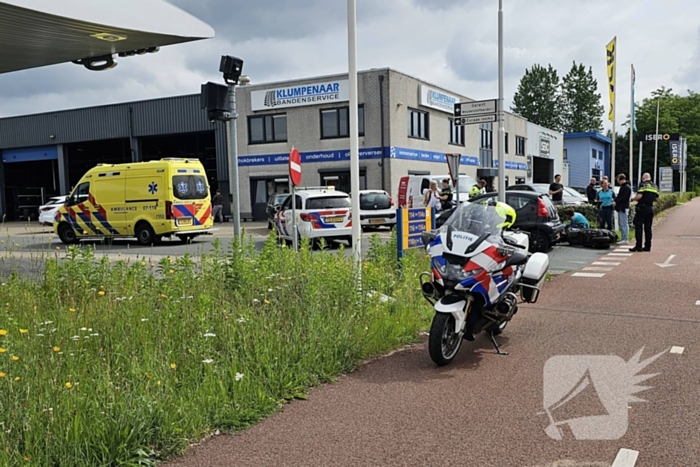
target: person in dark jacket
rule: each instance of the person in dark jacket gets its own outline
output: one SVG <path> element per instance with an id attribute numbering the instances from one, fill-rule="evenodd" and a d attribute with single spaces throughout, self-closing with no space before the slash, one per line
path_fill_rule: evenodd
<path id="1" fill-rule="evenodd" d="M 631 195 L 632 193 L 631 188 L 624 174 L 621 174 L 616 178 L 620 188 L 614 204 L 614 208 L 618 215 L 618 221 L 621 234 L 621 240 L 617 243 L 622 244 L 627 244 L 629 236 L 629 218 L 628 220 Z"/>
<path id="2" fill-rule="evenodd" d="M 590 204 L 595 204 L 597 191 L 595 187 L 597 182 L 595 178 L 591 178 L 590 180 L 590 184 L 586 187 L 586 195 Z"/>
<path id="3" fill-rule="evenodd" d="M 215 223 L 218 218 L 220 223 L 224 223 L 223 212 L 223 207 L 224 199 L 221 193 L 217 188 L 215 196 L 212 199 L 212 204 L 213 206 L 212 213 Z"/>
<path id="4" fill-rule="evenodd" d="M 652 224 L 654 216 L 654 212 L 653 203 L 659 198 L 659 191 L 657 187 L 651 180 L 650 174 L 646 173 L 642 175 L 642 181 L 635 197 L 632 201 L 637 201 L 636 212 L 634 219 L 636 242 L 635 248 L 630 248 L 631 252 L 651 251 L 652 231 Z M 644 234 L 644 246 L 642 249 L 642 234 Z"/>

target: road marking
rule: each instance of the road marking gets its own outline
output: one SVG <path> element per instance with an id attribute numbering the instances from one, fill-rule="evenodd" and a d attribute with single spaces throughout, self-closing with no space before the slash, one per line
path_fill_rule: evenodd
<path id="1" fill-rule="evenodd" d="M 700 306 L 700 300 L 697 300 L 695 304 L 696 306 Z"/>
<path id="2" fill-rule="evenodd" d="M 670 263 L 676 255 L 670 255 L 666 260 L 664 263 L 654 263 L 658 266 L 664 268 L 668 267 L 675 266 L 675 264 L 670 264 Z"/>
<path id="3" fill-rule="evenodd" d="M 671 350 L 670 348 L 670 353 L 678 354 L 682 354 L 684 350 L 684 347 L 674 346 L 672 346 Z"/>
<path id="4" fill-rule="evenodd" d="M 571 275 L 574 277 L 584 277 L 599 278 L 604 276 L 606 274 L 602 273 L 575 273 Z"/>
<path id="5" fill-rule="evenodd" d="M 592 265 L 605 266 L 617 266 L 621 264 L 620 262 L 609 262 L 597 261 L 591 263 Z"/>
<path id="6" fill-rule="evenodd" d="M 585 267 L 581 269 L 584 271 L 604 271 L 608 272 L 613 270 L 613 268 L 599 267 Z"/>
<path id="7" fill-rule="evenodd" d="M 613 253 L 615 252 L 611 253 L 605 256 L 622 256 L 626 257 L 633 256 L 633 253 Z"/>
<path id="8" fill-rule="evenodd" d="M 622 249 L 618 249 L 614 250 L 614 252 L 619 253 L 628 253 L 629 251 L 629 249 L 628 248 L 624 248 Z"/>
<path id="9" fill-rule="evenodd" d="M 622 448 L 618 453 L 611 467 L 634 467 L 636 463 L 639 452 L 632 450 Z"/>

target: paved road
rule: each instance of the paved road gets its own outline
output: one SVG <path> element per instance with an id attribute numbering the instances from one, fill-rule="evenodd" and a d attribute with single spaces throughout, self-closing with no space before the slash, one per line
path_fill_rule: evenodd
<path id="1" fill-rule="evenodd" d="M 26 273 L 36 273 L 41 270 L 41 256 L 65 253 L 65 247 L 50 228 L 44 228 L 34 225 L 27 226 L 17 223 L 0 230 L 0 277 L 16 270 Z M 232 224 L 227 224 L 219 227 L 215 235 L 198 237 L 189 244 L 183 244 L 178 240 L 165 239 L 159 246 L 139 246 L 135 240 L 125 239 L 114 240 L 111 245 L 95 240 L 82 241 L 80 245 L 91 245 L 98 255 L 105 254 L 114 257 L 141 257 L 145 256 L 157 259 L 166 256 L 181 256 L 188 253 L 195 256 L 212 251 L 215 247 L 215 241 L 220 241 L 222 251 L 227 251 L 232 238 Z M 555 274 L 579 269 L 607 252 L 568 246 L 556 246 L 548 252 L 550 259 L 550 273 Z M 265 223 L 243 224 L 246 234 L 258 250 L 262 249 L 269 233 Z M 390 231 L 383 229 L 363 233 L 365 239 L 376 233 L 385 241 L 390 237 Z M 368 251 L 369 241 L 364 241 L 363 252 Z M 350 249 L 346 246 L 346 252 L 350 255 Z"/>
<path id="2" fill-rule="evenodd" d="M 454 363 L 441 369 L 433 366 L 424 343 L 371 363 L 331 384 L 312 391 L 307 401 L 293 401 L 280 413 L 240 434 L 214 436 L 167 466 L 171 467 L 264 466 L 376 466 L 451 465 L 514 467 L 612 466 L 663 467 L 700 465 L 700 361 L 697 357 L 700 326 L 700 198 L 671 212 L 656 230 L 652 252 L 631 254 L 623 249 L 609 252 L 588 267 L 601 269 L 562 274 L 546 284 L 538 304 L 524 306 L 499 340 L 509 356 L 497 356 L 485 336 L 464 345 Z M 637 402 L 631 397 L 634 383 L 649 388 L 633 395 L 649 402 Z M 551 405 L 573 391 L 571 401 L 556 410 Z M 655 361 L 635 364 L 640 350 L 642 361 L 658 354 Z M 550 426 L 550 415 L 555 422 L 576 419 L 558 427 Z M 649 379 L 633 377 L 637 375 L 657 374 Z"/>

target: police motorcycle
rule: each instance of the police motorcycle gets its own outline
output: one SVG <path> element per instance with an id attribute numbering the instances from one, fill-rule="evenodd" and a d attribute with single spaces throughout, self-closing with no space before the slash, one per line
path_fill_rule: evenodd
<path id="1" fill-rule="evenodd" d="M 439 229 L 422 233 L 422 240 L 430 257 L 431 271 L 420 274 L 422 293 L 435 310 L 429 336 L 429 352 L 432 360 L 439 366 L 449 364 L 456 356 L 464 339 L 474 341 L 477 333 L 487 332 L 498 354 L 504 355 L 494 337 L 502 333 L 518 309 L 518 298 L 528 303 L 536 303 L 549 266 L 549 257 L 543 253 L 528 253 L 529 238 L 526 233 L 504 230 L 514 225 L 516 214 L 512 207 L 493 198 L 472 202 L 463 202 Z"/>

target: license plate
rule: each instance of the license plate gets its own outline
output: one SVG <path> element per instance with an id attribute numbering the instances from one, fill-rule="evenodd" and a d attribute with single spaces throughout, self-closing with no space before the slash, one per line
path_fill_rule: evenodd
<path id="1" fill-rule="evenodd" d="M 369 220 L 370 224 L 380 224 L 385 222 L 385 219 L 371 219 Z"/>
<path id="2" fill-rule="evenodd" d="M 344 218 L 343 216 L 337 216 L 333 217 L 325 217 L 324 220 L 325 223 L 339 223 L 343 222 Z"/>
<path id="3" fill-rule="evenodd" d="M 187 217 L 185 218 L 178 218 L 177 221 L 177 225 L 180 226 L 189 226 L 193 225 L 193 221 L 191 217 Z"/>

